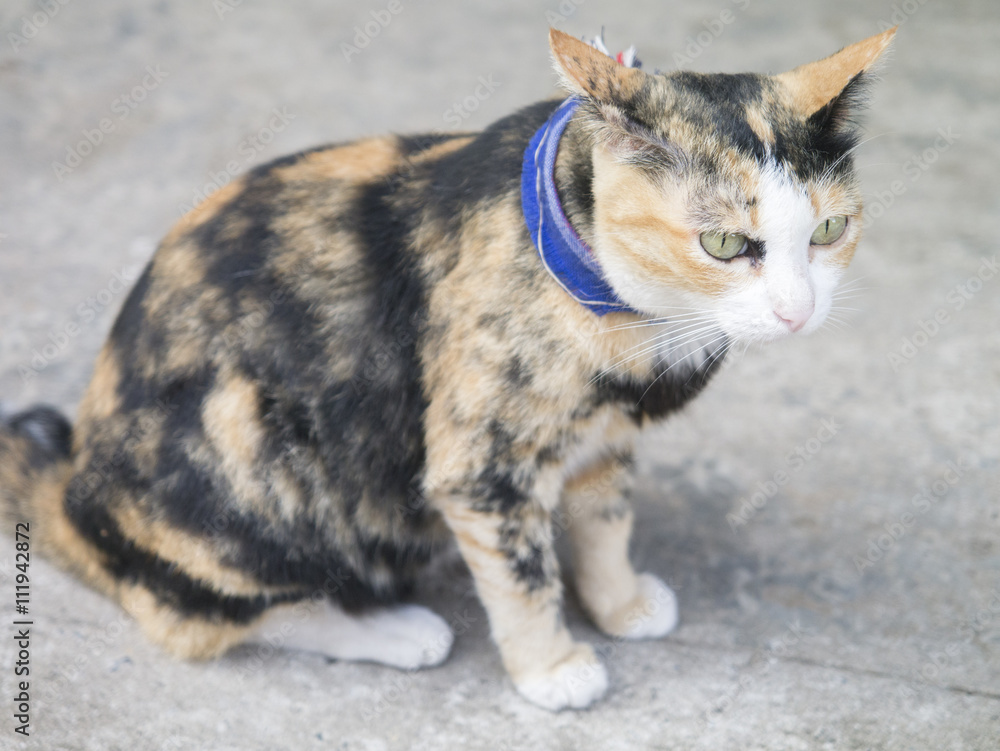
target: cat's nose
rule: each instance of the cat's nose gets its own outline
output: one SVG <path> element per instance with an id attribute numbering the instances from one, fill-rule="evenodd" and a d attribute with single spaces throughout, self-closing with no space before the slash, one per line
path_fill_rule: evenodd
<path id="1" fill-rule="evenodd" d="M 807 305 L 794 307 L 790 306 L 779 306 L 774 309 L 774 313 L 782 322 L 788 326 L 791 332 L 797 332 L 803 328 L 811 317 L 814 311 L 814 302 Z"/>

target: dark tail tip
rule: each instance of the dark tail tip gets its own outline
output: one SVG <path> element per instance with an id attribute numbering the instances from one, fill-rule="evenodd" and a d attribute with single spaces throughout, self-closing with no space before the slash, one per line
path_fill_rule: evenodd
<path id="1" fill-rule="evenodd" d="M 4 419 L 8 429 L 27 438 L 54 460 L 68 458 L 71 453 L 72 427 L 67 418 L 54 408 L 45 405 L 35 407 Z"/>

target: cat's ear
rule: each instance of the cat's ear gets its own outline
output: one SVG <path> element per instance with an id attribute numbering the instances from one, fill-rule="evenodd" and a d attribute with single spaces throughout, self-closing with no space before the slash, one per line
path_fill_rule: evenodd
<path id="1" fill-rule="evenodd" d="M 775 77 L 791 95 L 792 105 L 805 119 L 820 118 L 834 125 L 849 118 L 870 70 L 889 47 L 898 27 L 894 27 L 883 32 L 851 45 L 824 59 L 803 65 Z"/>
<path id="2" fill-rule="evenodd" d="M 621 64 L 591 45 L 550 27 L 549 39 L 555 65 L 565 89 L 584 100 L 584 116 L 591 134 L 616 157 L 633 162 L 651 160 L 664 164 L 675 161 L 677 156 L 668 145 L 635 117 L 634 108 L 646 96 L 643 92 L 649 77 L 639 69 Z"/>
<path id="3" fill-rule="evenodd" d="M 646 75 L 640 70 L 622 65 L 590 45 L 556 29 L 549 28 L 549 42 L 556 68 L 564 87 L 574 94 L 592 99 L 601 104 L 622 104 L 630 101 L 641 89 Z"/>

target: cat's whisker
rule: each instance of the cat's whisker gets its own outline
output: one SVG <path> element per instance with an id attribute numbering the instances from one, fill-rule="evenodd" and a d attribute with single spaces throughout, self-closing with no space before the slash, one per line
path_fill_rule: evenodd
<path id="1" fill-rule="evenodd" d="M 854 168 L 859 171 L 864 169 L 881 166 L 898 166 L 898 162 L 870 162 L 872 163 L 860 164 L 855 164 Z"/>
<path id="2" fill-rule="evenodd" d="M 729 337 L 725 333 L 721 333 L 720 335 L 705 343 L 701 348 L 694 350 L 678 360 L 674 361 L 664 369 L 661 373 L 656 376 L 640 397 L 637 403 L 641 401 L 657 381 L 678 365 L 694 355 L 709 347 L 713 344 L 719 341 L 725 340 Z"/>
<path id="3" fill-rule="evenodd" d="M 672 323 L 703 321 L 708 321 L 713 319 L 715 314 L 705 314 L 701 315 L 693 314 L 683 315 L 669 316 L 616 325 L 607 329 L 597 332 L 603 334 L 619 331 L 654 326 L 666 325 Z"/>
<path id="4" fill-rule="evenodd" d="M 629 362 L 638 360 L 654 352 L 668 348 L 668 352 L 711 331 L 716 326 L 712 324 L 707 326 L 692 326 L 679 330 L 664 332 L 621 353 L 610 366 L 600 373 L 598 377 L 605 375 Z"/>
<path id="5" fill-rule="evenodd" d="M 710 369 L 725 356 L 731 347 L 733 346 L 727 337 L 708 357 L 703 365 L 699 368 L 694 368 L 688 380 L 696 375 L 700 371 L 705 371 Z"/>
<path id="6" fill-rule="evenodd" d="M 617 358 L 607 367 L 592 378 L 590 382 L 593 383 L 616 370 L 627 363 L 639 360 L 657 351 L 665 351 L 666 356 L 682 346 L 696 340 L 718 327 L 713 323 L 708 325 L 694 324 L 678 330 L 666 331 L 619 354 Z"/>
<path id="7" fill-rule="evenodd" d="M 728 340 L 720 347 L 713 354 L 706 362 L 705 368 L 707 369 L 712 367 L 714 363 L 720 359 L 729 352 L 729 351 L 734 345 L 732 340 Z"/>
<path id="8" fill-rule="evenodd" d="M 671 312 L 667 314 L 650 318 L 639 319 L 640 321 L 621 324 L 611 327 L 607 330 L 615 330 L 634 325 L 638 323 L 663 322 L 695 316 L 701 316 L 706 317 L 713 314 L 709 311 L 705 311 L 694 309 L 679 309 L 678 310 L 687 312 Z M 663 308 L 663 310 L 668 310 L 668 308 Z"/>
<path id="9" fill-rule="evenodd" d="M 855 290 L 851 290 L 844 293 L 831 295 L 831 300 L 835 301 L 857 299 L 863 296 L 861 292 Z"/>
<path id="10" fill-rule="evenodd" d="M 817 182 L 822 184 L 829 177 L 840 163 L 851 155 L 851 154 L 862 146 L 880 137 L 893 134 L 889 131 L 877 134 L 861 141 L 849 149 L 829 166 L 822 174 Z"/>
<path id="11" fill-rule="evenodd" d="M 860 286 L 860 280 L 847 284 L 841 285 L 833 291 L 832 295 L 835 297 L 839 295 L 848 294 L 857 294 L 871 289 L 870 287 Z"/>
<path id="12" fill-rule="evenodd" d="M 847 289 L 852 287 L 868 279 L 870 275 L 862 275 L 860 276 L 854 277 L 846 281 L 839 285 L 839 289 Z"/>
<path id="13" fill-rule="evenodd" d="M 686 336 L 679 340 L 673 340 L 667 343 L 667 348 L 660 347 L 659 363 L 670 362 L 671 355 L 680 349 L 703 337 L 707 333 L 711 333 L 711 330 Z M 693 355 L 709 346 L 720 338 L 717 336 L 707 342 L 700 345 L 679 360 L 671 362 L 667 369 L 669 370 L 676 362 L 680 362 Z"/>
<path id="14" fill-rule="evenodd" d="M 727 339 L 728 335 L 721 331 L 720 334 L 714 338 L 703 344 L 701 348 L 693 350 L 678 360 L 671 362 L 664 372 L 666 372 L 671 370 L 678 365 L 699 352 L 710 347 L 714 343 Z"/>
<path id="15" fill-rule="evenodd" d="M 694 320 L 692 321 L 683 321 L 679 322 L 681 325 L 669 328 L 665 328 L 661 331 L 619 354 L 630 352 L 651 342 L 659 341 L 684 334 L 693 330 L 708 330 L 716 325 L 714 321 L 710 320 Z"/>
<path id="16" fill-rule="evenodd" d="M 701 337 L 696 337 L 686 341 L 678 343 L 660 354 L 658 358 L 660 363 L 669 363 L 668 368 L 672 366 L 674 362 L 678 362 L 683 360 L 704 349 L 706 345 L 702 344 L 693 348 L 692 350 L 679 360 L 675 361 L 671 359 L 672 355 L 685 347 L 697 341 Z"/>
<path id="17" fill-rule="evenodd" d="M 866 312 L 862 309 L 844 306 L 843 305 L 833 304 L 830 309 L 828 314 L 846 320 L 852 319 L 857 317 L 857 315 Z"/>
<path id="18" fill-rule="evenodd" d="M 858 285 L 859 279 L 835 289 L 831 295 L 831 300 L 835 302 L 839 302 L 857 299 L 863 297 L 863 293 L 871 288 L 868 287 L 862 287 Z M 839 305 L 836 305 L 837 308 L 843 308 Z"/>
<path id="19" fill-rule="evenodd" d="M 846 295 L 858 295 L 871 289 L 870 287 L 850 286 L 845 285 L 837 289 L 832 293 L 832 297 L 835 298 Z"/>

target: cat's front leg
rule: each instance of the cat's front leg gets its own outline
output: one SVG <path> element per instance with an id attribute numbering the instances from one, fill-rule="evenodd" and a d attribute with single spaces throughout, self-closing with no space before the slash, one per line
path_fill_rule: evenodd
<path id="1" fill-rule="evenodd" d="M 503 662 L 518 690 L 534 703 L 551 710 L 586 707 L 602 696 L 608 687 L 606 671 L 589 644 L 575 642 L 565 626 L 562 611 L 562 592 L 552 535 L 551 516 L 540 504 L 526 500 L 513 509 L 481 510 L 468 498 L 451 497 L 438 505 L 456 537 L 460 551 L 472 573 L 479 596 L 488 614 L 493 636 L 500 649 Z"/>
<path id="2" fill-rule="evenodd" d="M 660 579 L 652 573 L 636 574 L 629 560 L 628 549 L 633 523 L 633 513 L 626 497 L 630 474 L 631 456 L 616 454 L 597 462 L 571 479 L 564 489 L 563 512 L 569 526 L 577 591 L 585 608 L 597 626 L 610 635 L 633 639 L 656 638 L 669 633 L 677 624 L 677 603 L 675 593 Z"/>

